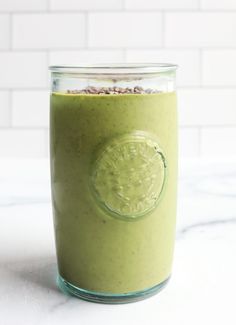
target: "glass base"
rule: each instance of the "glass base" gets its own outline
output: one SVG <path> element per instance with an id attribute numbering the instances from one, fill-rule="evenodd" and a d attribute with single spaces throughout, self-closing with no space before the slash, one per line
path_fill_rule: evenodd
<path id="1" fill-rule="evenodd" d="M 64 279 L 58 274 L 57 281 L 58 286 L 63 293 L 70 294 L 77 297 L 87 301 L 99 303 L 112 304 L 121 304 L 134 302 L 139 301 L 145 299 L 154 295 L 164 288 L 169 281 L 170 277 L 161 283 L 153 287 L 144 290 L 127 293 L 121 294 L 117 294 L 105 293 L 87 290 L 77 287 L 73 285 Z"/>

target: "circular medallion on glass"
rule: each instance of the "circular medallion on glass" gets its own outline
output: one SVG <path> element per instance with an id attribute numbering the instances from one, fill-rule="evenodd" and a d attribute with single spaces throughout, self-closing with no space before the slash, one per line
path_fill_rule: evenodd
<path id="1" fill-rule="evenodd" d="M 134 220 L 145 215 L 156 207 L 163 189 L 166 178 L 166 161 L 163 153 L 156 139 L 145 132 L 134 132 L 114 139 L 106 145 L 99 153 L 98 157 L 93 165 L 92 174 L 92 185 L 95 196 L 100 206 L 113 216 L 127 221 Z"/>

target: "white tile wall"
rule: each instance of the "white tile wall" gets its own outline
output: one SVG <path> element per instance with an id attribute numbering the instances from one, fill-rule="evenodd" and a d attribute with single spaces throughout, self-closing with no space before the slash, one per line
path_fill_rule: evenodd
<path id="1" fill-rule="evenodd" d="M 197 50 L 171 50 L 167 49 L 151 50 L 146 49 L 144 50 L 126 50 L 126 60 L 132 62 L 172 62 L 178 64 L 179 68 L 177 72 L 177 82 L 179 86 L 198 86 L 200 83 L 200 52 Z"/>
<path id="2" fill-rule="evenodd" d="M 90 13 L 88 19 L 88 41 L 89 47 L 115 48 L 124 47 L 128 47 L 135 48 L 139 47 L 143 48 L 148 47 L 154 47 L 161 46 L 162 42 L 162 13 L 135 13 L 137 12 L 127 13 L 120 12 L 118 13 L 106 12 L 104 13 Z"/>
<path id="3" fill-rule="evenodd" d="M 123 8 L 123 3 L 125 2 L 122 0 L 71 0 L 50 0 L 50 8 L 53 10 L 83 10 L 89 10 L 93 11 L 98 10 L 118 10 Z"/>
<path id="4" fill-rule="evenodd" d="M 195 127 L 189 128 L 184 127 L 179 129 L 179 155 L 183 157 L 195 157 L 199 156 L 200 150 L 199 143 L 200 145 L 200 136 L 199 129 Z"/>
<path id="5" fill-rule="evenodd" d="M 127 0 L 126 3 L 126 8 L 129 9 L 133 10 L 134 8 L 138 10 L 149 9 L 147 10 L 170 9 L 183 9 L 181 10 L 197 9 L 199 6 L 199 1 L 197 0 L 144 0 Z"/>
<path id="6" fill-rule="evenodd" d="M 227 10 L 236 9 L 236 1 L 234 0 L 200 0 L 200 5 L 202 9 L 207 10 Z"/>
<path id="7" fill-rule="evenodd" d="M 0 157 L 41 157 L 45 156 L 46 152 L 45 147 L 45 131 L 41 130 L 37 130 L 29 129 L 31 130 L 7 129 L 0 129 Z"/>
<path id="8" fill-rule="evenodd" d="M 85 15 L 80 13 L 74 14 L 75 13 L 67 14 L 45 14 L 17 14 L 13 15 L 13 48 L 18 49 L 25 49 L 70 48 L 83 47 L 85 44 Z"/>
<path id="9" fill-rule="evenodd" d="M 173 62 L 179 64 L 177 83 L 179 87 L 179 98 L 180 156 L 216 155 L 220 152 L 226 156 L 236 152 L 235 146 L 236 132 L 236 0 L 228 0 L 98 0 L 0 0 L 0 156 L 44 156 L 48 154 L 48 65 L 117 62 L 131 61 L 155 62 Z"/>
<path id="10" fill-rule="evenodd" d="M 203 85 L 208 86 L 236 86 L 236 49 L 225 50 L 207 50 L 203 51 L 202 58 L 202 69 Z"/>
<path id="11" fill-rule="evenodd" d="M 236 46 L 236 13 L 232 13 L 228 12 L 224 13 L 214 13 L 206 12 L 204 13 L 200 12 L 194 13 L 188 12 L 186 13 L 167 13 L 165 23 L 165 44 L 169 47 L 189 47 L 187 48 L 196 47 L 225 47 Z"/>
<path id="12" fill-rule="evenodd" d="M 10 18 L 8 14 L 0 14 L 0 49 L 6 49 L 9 47 L 10 43 Z"/>
<path id="13" fill-rule="evenodd" d="M 124 51 L 122 50 L 83 50 L 77 51 L 79 50 L 75 51 L 51 51 L 49 55 L 49 61 L 50 65 L 61 65 L 65 64 L 70 65 L 77 65 L 89 63 L 92 64 L 92 63 L 117 62 L 122 62 L 124 59 Z"/>
<path id="14" fill-rule="evenodd" d="M 235 143 L 236 137 L 236 127 L 224 127 L 220 128 L 205 128 L 201 130 L 200 140 L 201 142 L 201 154 L 207 156 L 216 156 L 235 155 L 236 153 L 236 147 Z"/>
<path id="15" fill-rule="evenodd" d="M 9 126 L 11 122 L 10 109 L 10 93 L 7 91 L 0 91 L 0 127 L 5 127 Z"/>
<path id="16" fill-rule="evenodd" d="M 47 69 L 47 58 L 45 53 L 41 52 L 38 53 L 34 52 L 12 52 L 0 52 L 0 88 L 29 88 L 46 87 L 48 78 Z"/>
<path id="17" fill-rule="evenodd" d="M 179 121 L 180 125 L 187 126 L 221 126 L 228 125 L 226 126 L 236 125 L 236 89 L 206 89 L 200 88 L 198 89 L 184 89 L 179 90 L 178 94 L 179 104 Z"/>
<path id="18" fill-rule="evenodd" d="M 13 127 L 49 127 L 49 91 L 13 91 L 12 96 L 12 123 Z"/>
<path id="19" fill-rule="evenodd" d="M 19 11 L 29 11 L 46 10 L 47 8 L 47 0 L 1 0 L 0 3 L 0 11 L 12 12 Z"/>

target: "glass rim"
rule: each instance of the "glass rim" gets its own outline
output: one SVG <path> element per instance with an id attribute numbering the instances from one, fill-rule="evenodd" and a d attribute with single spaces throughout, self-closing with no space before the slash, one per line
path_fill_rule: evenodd
<path id="1" fill-rule="evenodd" d="M 49 66 L 49 70 L 53 73 L 81 74 L 90 75 L 122 75 L 129 74 L 133 75 L 162 73 L 167 72 L 174 71 L 178 68 L 178 64 L 166 63 L 113 63 L 109 64 L 92 64 L 77 66 L 55 65 Z"/>

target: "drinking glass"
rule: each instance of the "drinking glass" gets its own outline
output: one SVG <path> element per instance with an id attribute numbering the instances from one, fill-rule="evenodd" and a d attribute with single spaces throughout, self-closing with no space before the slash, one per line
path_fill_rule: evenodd
<path id="1" fill-rule="evenodd" d="M 175 234 L 177 171 L 177 114 L 175 81 L 176 65 L 170 64 L 116 64 L 78 67 L 51 66 L 50 140 L 51 185 L 56 247 L 58 266 L 58 285 L 63 291 L 90 301 L 109 303 L 124 303 L 143 299 L 158 292 L 167 282 L 171 274 Z"/>

